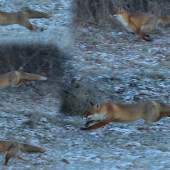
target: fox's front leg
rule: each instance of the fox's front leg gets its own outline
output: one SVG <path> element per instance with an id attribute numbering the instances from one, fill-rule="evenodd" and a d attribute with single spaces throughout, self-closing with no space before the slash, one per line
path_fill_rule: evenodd
<path id="1" fill-rule="evenodd" d="M 85 127 L 87 127 L 91 124 L 97 121 L 92 120 L 88 122 L 85 124 Z M 99 121 L 98 120 L 98 122 L 99 122 Z"/>
<path id="2" fill-rule="evenodd" d="M 110 122 L 105 120 L 104 120 L 102 121 L 101 121 L 89 127 L 81 127 L 80 130 L 87 131 L 85 130 L 90 130 L 97 129 L 103 126 L 104 126 Z"/>

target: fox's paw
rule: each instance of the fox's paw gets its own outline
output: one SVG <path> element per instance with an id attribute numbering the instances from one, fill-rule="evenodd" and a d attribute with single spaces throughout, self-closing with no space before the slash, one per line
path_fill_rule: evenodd
<path id="1" fill-rule="evenodd" d="M 31 83 L 27 86 L 33 87 L 33 84 Z"/>
<path id="2" fill-rule="evenodd" d="M 44 31 L 44 29 L 36 26 L 34 25 L 31 26 L 33 27 L 32 31 L 35 31 L 38 32 L 36 31 L 40 32 Z"/>
<path id="3" fill-rule="evenodd" d="M 31 86 L 32 85 L 31 82 L 25 80 L 22 82 L 24 82 L 26 86 Z"/>
<path id="4" fill-rule="evenodd" d="M 81 127 L 81 128 L 79 129 L 83 131 L 87 129 L 83 127 Z"/>

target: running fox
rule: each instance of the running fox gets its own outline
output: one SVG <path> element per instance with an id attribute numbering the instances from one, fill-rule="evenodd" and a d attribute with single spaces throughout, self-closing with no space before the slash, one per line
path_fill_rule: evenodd
<path id="1" fill-rule="evenodd" d="M 128 31 L 138 34 L 139 36 L 137 42 L 141 41 L 141 39 L 143 39 L 147 41 L 151 41 L 151 39 L 146 37 L 146 34 L 152 31 L 156 28 L 159 23 L 161 23 L 164 25 L 166 25 L 170 23 L 170 17 L 166 16 L 167 17 L 157 17 L 154 15 L 150 13 L 138 13 L 129 15 L 122 7 L 118 6 L 117 10 L 115 12 L 111 14 L 111 16 L 115 16 L 122 24 Z"/>
<path id="2" fill-rule="evenodd" d="M 0 11 L 0 25 L 4 26 L 5 25 L 19 24 L 19 25 L 23 26 L 32 31 L 43 31 L 43 29 L 31 24 L 29 21 L 29 18 L 48 18 L 52 16 L 52 15 L 48 13 L 44 13 L 42 12 L 29 9 L 25 10 L 24 10 L 16 12 L 6 12 Z"/>
<path id="3" fill-rule="evenodd" d="M 82 117 L 86 119 L 85 127 L 82 127 L 79 129 L 84 130 L 90 130 L 99 128 L 106 125 L 107 124 L 112 121 L 121 122 L 128 122 L 135 121 L 139 119 L 143 119 L 147 121 L 153 122 L 157 122 L 159 120 L 163 117 L 167 116 L 170 117 L 170 106 L 167 105 L 158 101 L 144 101 L 146 102 L 142 102 L 135 104 L 127 104 L 111 103 L 107 103 L 95 104 L 95 105 L 91 103 L 90 108 L 87 112 L 87 113 Z"/>
<path id="4" fill-rule="evenodd" d="M 20 71 L 13 71 L 0 75 L 0 88 L 3 87 L 4 87 L 10 84 L 12 87 L 16 87 L 17 86 L 21 83 L 23 82 L 27 86 L 31 85 L 32 84 L 28 81 L 31 80 L 47 80 L 47 77 L 42 76 L 34 74 L 32 74 Z"/>
<path id="5" fill-rule="evenodd" d="M 24 162 L 27 161 L 19 156 L 19 152 L 20 150 L 24 152 L 24 151 L 31 152 L 45 152 L 45 149 L 35 146 L 21 143 L 19 143 L 11 141 L 0 141 L 0 152 L 6 153 L 5 160 L 4 166 L 5 164 L 6 166 L 9 160 L 11 156 L 12 157 L 16 155 L 18 156 L 18 159 L 23 160 Z"/>

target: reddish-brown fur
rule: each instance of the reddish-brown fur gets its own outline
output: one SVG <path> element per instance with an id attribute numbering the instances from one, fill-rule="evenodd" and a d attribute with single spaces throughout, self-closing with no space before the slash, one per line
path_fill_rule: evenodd
<path id="1" fill-rule="evenodd" d="M 115 16 L 116 16 L 119 21 L 125 26 L 125 28 L 135 33 L 139 36 L 137 41 L 139 42 L 142 39 L 149 41 L 152 40 L 145 36 L 146 34 L 152 31 L 156 28 L 159 23 L 163 23 L 161 24 L 165 25 L 170 23 L 170 17 L 159 17 L 159 18 L 154 15 L 150 13 L 138 13 L 129 15 L 123 8 L 119 7 L 118 7 L 116 11 L 110 15 Z"/>
<path id="2" fill-rule="evenodd" d="M 22 81 L 25 85 L 29 86 L 30 84 L 29 80 L 44 80 L 48 79 L 46 77 L 34 74 L 32 74 L 20 71 L 13 71 L 0 75 L 0 88 L 3 87 L 8 86 L 6 85 L 11 85 L 12 87 L 16 87 L 22 83 Z"/>
<path id="3" fill-rule="evenodd" d="M 31 24 L 29 21 L 29 18 L 47 18 L 51 17 L 51 14 L 45 13 L 38 11 L 31 10 L 29 9 L 30 10 L 26 10 L 15 12 L 8 12 L 0 11 L 0 25 L 4 26 L 5 25 L 19 24 L 19 25 L 23 26 L 32 31 L 43 31 L 43 29 Z"/>
<path id="4" fill-rule="evenodd" d="M 1 152 L 5 153 L 6 151 L 5 161 L 4 165 L 7 165 L 10 158 L 16 155 L 18 155 L 18 159 L 22 160 L 22 161 L 26 162 L 27 161 L 19 156 L 19 151 L 22 150 L 20 151 L 35 152 L 45 152 L 45 149 L 35 146 L 21 143 L 14 142 L 12 141 L 0 141 L 0 152 Z"/>
<path id="5" fill-rule="evenodd" d="M 109 103 L 104 103 L 95 105 L 91 105 L 89 111 L 82 117 L 86 118 L 86 122 L 85 127 L 82 127 L 81 130 L 90 130 L 99 128 L 106 125 L 107 124 L 112 121 L 121 122 L 128 122 L 135 121 L 139 119 L 143 119 L 147 121 L 154 122 L 155 122 L 166 116 L 170 116 L 170 106 L 167 105 L 158 101 L 145 101 L 147 102 L 142 102 L 135 104 L 129 104 Z M 96 123 L 94 124 L 90 126 L 91 123 Z"/>

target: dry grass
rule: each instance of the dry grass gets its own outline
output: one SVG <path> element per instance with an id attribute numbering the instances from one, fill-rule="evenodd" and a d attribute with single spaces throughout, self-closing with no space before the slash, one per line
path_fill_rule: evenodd
<path id="1" fill-rule="evenodd" d="M 0 64 L 0 72 L 1 74 L 12 70 L 21 70 L 29 72 L 39 73 L 43 73 L 49 76 L 53 75 L 54 76 L 59 77 L 63 75 L 64 67 L 65 62 L 67 59 L 66 55 L 63 50 L 59 48 L 59 46 L 53 44 L 47 43 L 49 44 L 29 43 L 31 44 L 27 43 L 26 44 L 22 43 L 11 43 L 7 44 L 4 44 L 0 46 L 0 57 L 1 55 Z"/>

